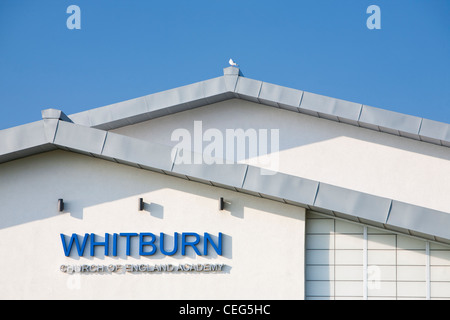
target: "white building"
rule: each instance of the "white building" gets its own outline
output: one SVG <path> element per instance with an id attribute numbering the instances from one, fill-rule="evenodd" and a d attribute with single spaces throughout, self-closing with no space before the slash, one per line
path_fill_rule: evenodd
<path id="1" fill-rule="evenodd" d="M 7 299 L 443 299 L 450 298 L 450 133 L 450 125 L 245 78 L 236 67 L 228 67 L 220 77 L 68 116 L 56 109 L 44 110 L 40 121 L 0 131 L 0 271 L 0 298 Z"/>

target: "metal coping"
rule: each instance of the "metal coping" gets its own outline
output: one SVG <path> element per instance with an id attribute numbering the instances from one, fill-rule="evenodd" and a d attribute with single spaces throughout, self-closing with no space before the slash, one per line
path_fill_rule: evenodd
<path id="1" fill-rule="evenodd" d="M 9 142 L 0 146 L 0 163 L 55 149 L 62 149 L 161 173 L 261 197 L 364 223 L 413 235 L 439 242 L 450 243 L 450 214 L 361 192 L 278 172 L 263 172 L 261 168 L 245 164 L 177 164 L 170 147 L 68 122 L 56 117 L 1 131 L 0 139 Z"/>

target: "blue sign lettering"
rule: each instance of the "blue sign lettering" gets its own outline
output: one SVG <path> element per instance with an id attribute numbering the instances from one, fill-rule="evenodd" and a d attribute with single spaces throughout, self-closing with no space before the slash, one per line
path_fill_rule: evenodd
<path id="1" fill-rule="evenodd" d="M 117 256 L 120 246 L 127 256 L 131 256 L 132 244 L 138 244 L 138 251 L 140 256 L 150 256 L 160 252 L 164 255 L 169 256 L 175 255 L 181 246 L 181 255 L 185 256 L 188 252 L 192 252 L 200 256 L 209 254 L 209 248 L 213 248 L 217 255 L 222 255 L 222 233 L 218 233 L 217 241 L 214 240 L 212 235 L 204 232 L 203 236 L 197 233 L 181 233 L 181 237 L 176 231 L 173 237 L 173 243 L 171 248 L 167 248 L 167 235 L 160 233 L 158 238 L 154 233 L 115 233 L 113 234 L 105 233 L 103 241 L 98 235 L 93 233 L 89 234 L 87 233 L 83 236 L 76 234 L 72 234 L 69 241 L 66 240 L 68 236 L 61 234 L 60 235 L 65 256 L 70 256 L 75 246 L 78 256 L 83 256 L 88 242 L 90 243 L 90 256 L 95 256 L 95 249 L 98 247 L 103 247 L 105 256 L 109 256 L 111 251 L 111 256 Z M 110 246 L 111 240 L 112 239 L 112 251 Z"/>

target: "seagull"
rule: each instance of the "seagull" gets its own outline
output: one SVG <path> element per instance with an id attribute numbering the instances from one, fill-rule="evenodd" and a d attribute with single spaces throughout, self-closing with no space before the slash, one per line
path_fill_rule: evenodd
<path id="1" fill-rule="evenodd" d="M 233 61 L 234 60 L 230 58 L 229 63 L 231 66 L 239 66 Z"/>

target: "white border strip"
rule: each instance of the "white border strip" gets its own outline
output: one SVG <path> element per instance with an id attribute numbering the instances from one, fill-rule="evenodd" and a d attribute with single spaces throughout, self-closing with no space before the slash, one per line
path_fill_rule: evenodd
<path id="1" fill-rule="evenodd" d="M 366 300 L 368 299 L 368 227 L 364 225 L 363 232 L 363 299 Z"/>
<path id="2" fill-rule="evenodd" d="M 431 299 L 431 281 L 430 277 L 431 273 L 430 262 L 430 242 L 428 241 L 426 241 L 426 299 L 429 300 Z"/>

